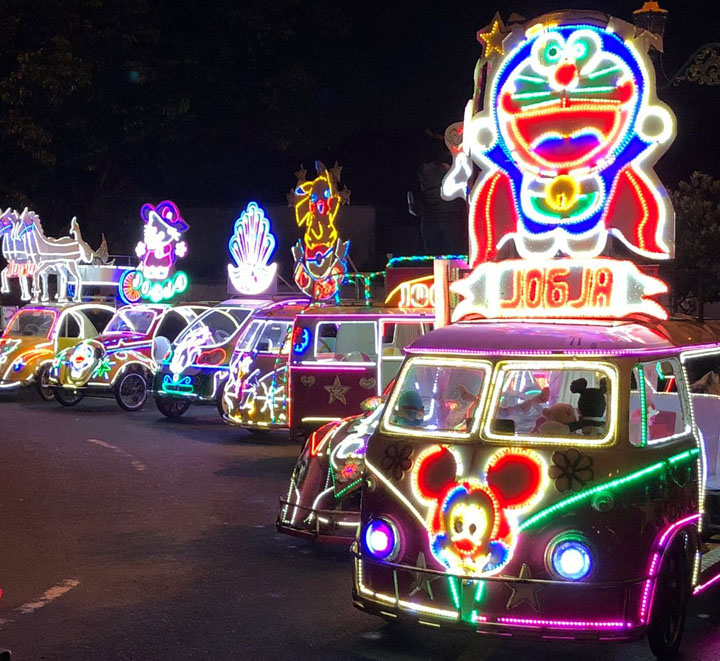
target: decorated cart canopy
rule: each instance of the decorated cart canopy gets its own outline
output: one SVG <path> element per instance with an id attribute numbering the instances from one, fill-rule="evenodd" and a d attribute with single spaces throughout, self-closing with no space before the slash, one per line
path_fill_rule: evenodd
<path id="1" fill-rule="evenodd" d="M 630 253 L 656 261 L 674 257 L 674 215 L 669 197 L 651 168 L 675 137 L 675 119 L 668 107 L 656 98 L 653 67 L 647 55 L 649 35 L 620 20 L 597 13 L 566 12 L 547 15 L 531 23 L 506 26 L 497 14 L 490 27 L 477 33 L 485 51 L 477 66 L 474 97 L 467 103 L 463 122 L 450 127 L 445 135 L 454 162 L 442 185 L 446 199 L 462 196 L 469 202 L 470 276 L 452 286 L 464 298 L 453 314 L 455 319 L 472 314 L 488 317 L 590 317 L 617 318 L 636 313 L 662 318 L 667 314 L 653 298 L 668 291 L 666 285 L 629 260 L 604 258 L 612 237 Z M 514 250 L 522 259 L 496 260 Z"/>

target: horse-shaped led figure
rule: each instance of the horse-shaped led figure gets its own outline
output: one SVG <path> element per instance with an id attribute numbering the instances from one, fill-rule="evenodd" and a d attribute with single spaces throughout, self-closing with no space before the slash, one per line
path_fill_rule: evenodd
<path id="1" fill-rule="evenodd" d="M 29 283 L 36 267 L 30 259 L 25 241 L 21 238 L 16 238 L 20 223 L 20 219 L 16 211 L 8 208 L 0 216 L 0 235 L 2 239 L 1 249 L 3 257 L 7 260 L 7 264 L 0 274 L 0 293 L 10 293 L 9 278 L 18 278 L 21 290 L 21 299 L 28 302 L 31 298 Z"/>
<path id="2" fill-rule="evenodd" d="M 69 236 L 54 239 L 45 236 L 40 218 L 36 213 L 26 208 L 21 215 L 18 234 L 24 238 L 30 258 L 37 267 L 33 275 L 33 301 L 49 301 L 48 276 L 51 272 L 57 275 L 57 290 L 56 299 L 60 302 L 67 302 L 68 281 L 71 277 L 75 288 L 73 300 L 80 301 L 82 281 L 78 266 L 79 262 L 91 263 L 93 258 L 93 250 L 83 239 L 75 216 L 71 221 Z"/>

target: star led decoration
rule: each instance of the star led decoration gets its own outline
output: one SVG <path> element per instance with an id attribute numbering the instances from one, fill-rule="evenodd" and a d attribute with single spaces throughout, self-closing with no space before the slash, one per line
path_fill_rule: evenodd
<path id="1" fill-rule="evenodd" d="M 510 610 L 524 603 L 528 604 L 537 612 L 539 609 L 537 594 L 544 586 L 530 582 L 523 583 L 519 582 L 506 583 L 508 588 L 512 589 L 512 593 L 505 607 Z M 521 580 L 532 579 L 531 571 L 528 565 L 524 563 L 517 578 Z"/>
<path id="2" fill-rule="evenodd" d="M 504 38 L 509 32 L 497 11 L 490 25 L 478 31 L 476 36 L 478 41 L 484 45 L 483 54 L 485 58 L 489 58 L 493 52 L 497 52 L 500 56 L 504 55 L 504 50 L 502 44 Z"/>
<path id="3" fill-rule="evenodd" d="M 341 179 L 342 166 L 338 165 L 340 164 L 336 160 L 334 165 L 329 171 L 334 182 L 338 183 Z"/>
<path id="4" fill-rule="evenodd" d="M 323 386 L 329 394 L 329 399 L 328 403 L 332 404 L 336 401 L 340 402 L 344 405 L 347 405 L 345 394 L 350 388 L 350 387 L 342 385 L 338 376 L 336 376 L 332 385 Z"/>
<path id="5" fill-rule="evenodd" d="M 418 571 L 414 572 L 410 572 L 414 575 L 413 582 L 410 588 L 409 596 L 413 596 L 417 593 L 421 591 L 425 592 L 431 600 L 434 600 L 434 595 L 432 590 L 431 583 L 439 577 L 431 575 L 426 572 L 427 567 L 424 553 L 422 551 L 417 554 L 416 565 Z"/>
<path id="6" fill-rule="evenodd" d="M 112 365 L 107 357 L 105 357 L 98 366 L 95 371 L 95 376 L 99 378 L 106 378 L 111 369 Z"/>

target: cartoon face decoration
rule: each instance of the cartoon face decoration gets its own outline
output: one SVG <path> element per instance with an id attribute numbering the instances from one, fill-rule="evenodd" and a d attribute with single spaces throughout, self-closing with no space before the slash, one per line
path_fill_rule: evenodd
<path id="1" fill-rule="evenodd" d="M 145 224 L 143 235 L 143 241 L 137 244 L 136 253 L 141 259 L 140 269 L 145 279 L 161 281 L 169 278 L 177 258 L 186 256 L 187 250 L 187 244 L 181 238 L 189 227 L 182 217 L 175 203 L 171 201 L 163 201 L 156 207 L 150 204 L 144 204 L 141 209 L 140 214 Z"/>
<path id="2" fill-rule="evenodd" d="M 294 276 L 296 282 L 303 292 L 312 295 L 315 300 L 323 300 L 331 297 L 336 293 L 343 275 L 348 271 L 346 261 L 349 248 L 349 241 L 342 241 L 338 236 L 335 222 L 341 205 L 349 203 L 350 192 L 346 187 L 339 191 L 337 187 L 342 167 L 336 164 L 330 171 L 320 162 L 316 162 L 318 177 L 310 181 L 305 181 L 305 171 L 301 169 L 298 174 L 298 185 L 288 196 L 289 203 L 294 207 L 297 226 L 305 229 L 303 239 L 298 241 L 292 250 L 295 260 Z"/>
<path id="3" fill-rule="evenodd" d="M 675 120 L 668 108 L 655 98 L 653 70 L 642 38 L 635 38 L 634 26 L 594 14 L 587 23 L 563 18 L 544 24 L 541 18 L 525 30 L 520 25 L 506 30 L 502 47 L 491 52 L 480 62 L 488 73 L 484 110 L 474 115 L 472 102 L 468 103 L 460 144 L 451 145 L 456 160 L 442 187 L 446 198 L 462 194 L 477 167 L 481 172 L 469 192 L 471 261 L 473 266 L 493 259 L 503 242 L 512 238 L 521 257 L 553 257 L 559 252 L 581 259 L 600 255 L 610 233 L 639 255 L 667 260 L 673 254 L 674 216 L 668 197 L 650 167 L 672 141 Z"/>
<path id="4" fill-rule="evenodd" d="M 416 498 L 428 505 L 427 519 L 430 548 L 435 558 L 452 572 L 474 577 L 494 575 L 501 571 L 510 560 L 517 543 L 517 515 L 533 506 L 543 494 L 547 485 L 545 462 L 535 452 L 519 449 L 503 449 L 490 456 L 482 479 L 457 476 L 458 464 L 452 451 L 446 447 L 436 445 L 425 450 L 418 458 L 413 469 L 413 487 Z"/>
<path id="5" fill-rule="evenodd" d="M 90 376 L 93 369 L 103 350 L 99 343 L 91 341 L 80 342 L 70 353 L 68 362 L 70 379 L 76 382 L 86 381 Z"/>

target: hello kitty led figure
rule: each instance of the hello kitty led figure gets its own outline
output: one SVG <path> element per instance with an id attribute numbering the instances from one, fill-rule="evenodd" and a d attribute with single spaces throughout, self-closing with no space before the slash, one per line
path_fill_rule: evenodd
<path id="1" fill-rule="evenodd" d="M 453 166 L 442 184 L 445 198 L 465 196 L 469 202 L 470 256 L 471 266 L 494 259 L 500 246 L 512 238 L 521 257 L 554 258 L 558 252 L 580 259 L 595 257 L 603 251 L 610 233 L 637 254 L 656 259 L 670 259 L 674 252 L 674 214 L 667 194 L 651 168 L 674 138 L 675 119 L 670 110 L 656 98 L 653 66 L 647 55 L 650 36 L 631 25 L 592 11 L 545 15 L 532 22 L 505 27 L 497 15 L 490 29 L 477 35 L 485 45 L 484 57 L 479 61 L 475 98 L 467 104 L 463 126 L 452 127 L 445 135 L 454 156 Z"/>
<path id="2" fill-rule="evenodd" d="M 138 268 L 146 279 L 159 281 L 167 279 L 170 275 L 176 259 L 184 257 L 187 252 L 187 244 L 181 238 L 189 227 L 181 216 L 175 203 L 171 201 L 163 201 L 156 207 L 150 204 L 144 204 L 139 213 L 145 224 L 144 233 L 144 241 L 139 242 L 136 247 L 136 253 L 141 260 L 141 264 Z"/>

